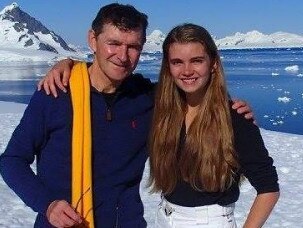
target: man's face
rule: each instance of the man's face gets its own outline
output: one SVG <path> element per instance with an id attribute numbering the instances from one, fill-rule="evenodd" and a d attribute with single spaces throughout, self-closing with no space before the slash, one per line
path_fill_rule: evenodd
<path id="1" fill-rule="evenodd" d="M 122 30 L 113 25 L 109 24 L 105 24 L 101 33 L 96 37 L 94 31 L 90 31 L 89 38 L 90 46 L 95 53 L 95 59 L 98 65 L 101 72 L 101 76 L 110 81 L 116 83 L 122 81 L 133 72 L 137 65 L 143 46 L 143 31 L 139 28 L 135 30 L 130 30 L 128 31 Z"/>

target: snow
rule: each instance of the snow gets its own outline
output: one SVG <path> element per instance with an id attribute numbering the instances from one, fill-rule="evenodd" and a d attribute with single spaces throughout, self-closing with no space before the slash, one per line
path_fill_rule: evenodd
<path id="1" fill-rule="evenodd" d="M 284 32 L 277 32 L 270 34 L 264 34 L 256 30 L 255 30 L 244 33 L 237 32 L 233 35 L 229 36 L 219 39 L 214 35 L 213 38 L 216 44 L 219 49 L 236 49 L 259 48 L 275 48 L 298 47 L 303 47 L 303 36 L 298 35 Z M 166 35 L 159 30 L 154 30 L 151 34 L 147 36 L 147 41 L 144 47 L 143 51 L 149 53 L 162 52 L 162 44 Z"/>
<path id="2" fill-rule="evenodd" d="M 279 102 L 288 103 L 292 100 L 288 97 L 284 96 L 285 97 L 278 97 L 277 99 Z"/>
<path id="3" fill-rule="evenodd" d="M 285 67 L 285 71 L 292 73 L 297 73 L 299 70 L 299 66 L 297 65 L 293 65 L 291 66 Z"/>
<path id="4" fill-rule="evenodd" d="M 15 2 L 13 2 L 13 3 L 3 8 L 2 12 L 1 10 L 0 13 L 1 15 L 7 13 L 5 12 L 10 11 L 14 9 L 15 8 L 19 7 L 19 5 Z"/>
<path id="5" fill-rule="evenodd" d="M 32 62 L 44 60 L 45 61 L 55 61 L 67 57 L 72 57 L 78 59 L 83 59 L 87 58 L 88 52 L 79 51 L 84 48 L 78 48 L 76 53 L 67 51 L 58 43 L 55 34 L 52 30 L 47 34 L 39 32 L 30 33 L 27 24 L 24 23 L 24 28 L 17 32 L 16 29 L 18 22 L 14 21 L 13 18 L 8 19 L 5 15 L 10 15 L 9 12 L 16 8 L 20 9 L 17 3 L 13 3 L 10 5 L 5 7 L 0 13 L 0 61 L 4 62 L 21 61 L 32 61 Z M 244 33 L 237 32 L 233 35 L 218 39 L 214 35 L 213 37 L 219 49 L 232 49 L 255 48 L 270 48 L 293 47 L 303 47 L 303 36 L 282 32 L 278 32 L 267 35 L 255 30 Z M 144 53 L 153 53 L 162 52 L 162 44 L 166 35 L 157 29 L 148 34 L 143 50 Z M 46 44 L 54 48 L 59 53 L 57 54 L 50 52 L 47 55 L 45 51 L 39 51 L 41 44 Z M 24 54 L 15 54 L 20 52 Z"/>
<path id="6" fill-rule="evenodd" d="M 22 104 L 10 102 L 6 102 L 0 101 L 0 114 L 14 114 L 21 115 L 24 111 L 27 105 L 26 104 Z"/>
<path id="7" fill-rule="evenodd" d="M 160 39 L 164 39 L 165 37 L 165 35 L 159 30 L 155 30 L 148 36 L 150 40 L 151 39 L 158 40 L 160 37 Z"/>
<path id="8" fill-rule="evenodd" d="M 83 60 L 87 59 L 87 55 L 83 53 L 78 52 L 74 53 L 73 52 L 63 51 L 59 54 L 56 54 L 52 52 L 46 51 L 29 49 L 21 48 L 16 48 L 9 46 L 11 45 L 1 46 L 0 44 L 0 62 L 7 64 L 7 63 L 12 62 L 48 62 L 51 64 L 56 61 L 69 57 L 76 59 Z"/>
<path id="9" fill-rule="evenodd" d="M 19 41 L 20 35 L 13 28 L 14 23 L 12 22 L 3 20 L 1 23 L 0 36 L 0 61 L 4 61 L 8 62 L 13 61 L 41 61 L 41 59 L 49 61 L 63 58 L 68 56 L 79 59 L 85 59 L 89 51 L 81 51 L 82 47 L 75 53 L 66 51 L 57 43 L 52 39 L 50 34 L 35 33 L 35 37 L 34 35 L 27 34 L 27 37 L 22 39 Z M 260 48 L 303 47 L 303 37 L 298 35 L 280 32 L 268 35 L 263 34 L 257 31 L 251 31 L 244 34 L 238 32 L 233 36 L 228 36 L 224 38 L 216 40 L 215 41 L 219 49 L 233 49 L 256 48 Z M 165 36 L 166 35 L 159 30 L 155 30 L 148 36 L 142 52 L 149 53 L 153 53 L 162 52 L 162 46 Z M 46 53 L 45 51 L 37 50 L 40 42 L 47 43 L 56 48 L 59 54 L 51 53 L 52 52 Z M 31 47 L 24 48 L 25 41 L 32 39 L 34 43 Z M 290 70 L 285 68 L 285 70 L 294 73 L 299 71 L 294 68 L 290 68 Z M 272 75 L 277 76 L 277 72 L 273 72 Z M 21 55 L 15 53 L 21 53 L 25 53 Z M 38 41 L 36 37 L 39 37 L 39 43 Z M 22 33 L 26 34 L 26 30 Z M 72 47 L 75 45 L 68 45 Z"/>
<path id="10" fill-rule="evenodd" d="M 20 61 L 33 62 L 42 61 L 46 62 L 51 61 L 55 61 L 62 58 L 71 57 L 78 59 L 85 59 L 87 55 L 83 52 L 79 51 L 75 52 L 65 50 L 57 40 L 59 38 L 54 32 L 47 30 L 50 32 L 46 34 L 40 32 L 30 32 L 30 28 L 33 29 L 31 26 L 26 23 L 23 23 L 24 27 L 20 28 L 19 22 L 14 20 L 16 19 L 11 16 L 11 11 L 17 7 L 22 13 L 27 14 L 19 8 L 18 4 L 14 3 L 3 9 L 0 13 L 0 62 L 16 62 Z M 39 50 L 41 45 L 51 47 L 59 53 L 48 51 Z M 40 23 L 37 20 L 34 24 Z M 29 19 L 31 20 L 35 20 L 34 18 Z"/>
<path id="11" fill-rule="evenodd" d="M 242 33 L 238 32 L 231 36 L 228 36 L 224 38 L 215 40 L 216 44 L 219 49 L 234 49 L 257 48 L 266 48 L 299 47 L 303 47 L 303 36 L 298 35 L 284 32 L 278 32 L 267 35 L 255 30 L 254 31 L 250 31 L 246 33 Z"/>
<path id="12" fill-rule="evenodd" d="M 0 61 L 3 62 L 34 62 L 49 61 L 54 59 L 58 56 L 54 53 L 45 51 L 33 50 L 23 48 L 21 49 L 22 48 L 3 47 L 0 46 Z"/>
<path id="13" fill-rule="evenodd" d="M 146 42 L 143 49 L 143 52 L 151 53 L 162 52 L 162 44 L 165 38 L 165 34 L 163 33 L 159 30 L 155 30 L 149 35 L 147 35 L 146 40 Z"/>
<path id="14" fill-rule="evenodd" d="M 281 195 L 279 200 L 270 217 L 264 227 L 301 227 L 303 224 L 302 220 L 303 214 L 303 178 L 302 174 L 303 168 L 303 135 L 299 135 L 276 132 L 261 129 L 262 135 L 269 153 L 273 158 L 278 172 L 281 191 Z M 0 228 L 13 228 L 11 227 L 22 228 L 33 227 L 35 217 L 35 213 L 22 202 L 6 185 L 0 176 Z M 14 129 L 18 123 L 26 106 L 23 104 L 4 102 L 0 102 L 0 116 L 1 120 L 0 127 L 1 134 L 0 141 L 0 154 L 4 151 L 8 141 Z M 149 191 L 146 187 L 148 178 L 149 168 L 147 162 L 141 187 L 141 194 L 145 208 L 145 217 L 148 222 L 150 228 L 154 226 L 152 225 L 159 200 L 159 194 L 150 195 Z M 235 215 L 239 228 L 243 223 L 255 196 L 255 191 L 249 183 L 245 181 L 242 185 L 240 198 L 236 204 L 236 210 Z"/>
<path id="15" fill-rule="evenodd" d="M 293 114 L 291 115 L 295 115 L 294 116 L 298 114 L 298 112 L 294 110 L 290 112 Z"/>
<path id="16" fill-rule="evenodd" d="M 13 3 L 5 7 L 0 13 L 0 61 L 4 62 L 21 61 L 41 61 L 42 59 L 45 61 L 55 61 L 67 57 L 72 57 L 78 59 L 85 59 L 88 53 L 79 51 L 76 53 L 65 51 L 59 43 L 53 38 L 54 32 L 50 31 L 49 35 L 38 32 L 31 34 L 28 31 L 26 24 L 22 31 L 17 31 L 14 27 L 17 22 L 6 19 L 4 19 L 4 15 L 9 15 L 9 12 L 15 8 L 19 8 L 18 3 Z M 234 35 L 217 40 L 216 36 L 213 36 L 219 49 L 228 49 L 259 48 L 295 47 L 303 47 L 303 37 L 296 34 L 282 32 L 278 32 L 267 35 L 256 30 L 245 33 L 236 32 Z M 157 29 L 147 36 L 146 44 L 144 45 L 143 52 L 150 53 L 162 52 L 162 44 L 166 35 Z M 43 51 L 38 50 L 41 43 L 47 44 L 55 48 L 59 53 L 57 54 L 53 53 L 47 54 Z M 26 42 L 32 42 L 32 45 L 26 45 Z M 15 54 L 22 51 L 24 54 Z M 24 52 L 25 48 L 28 52 Z"/>
<path id="17" fill-rule="evenodd" d="M 139 58 L 140 62 L 149 61 L 157 60 L 157 57 L 148 55 L 149 54 L 141 54 L 140 56 L 140 60 Z"/>

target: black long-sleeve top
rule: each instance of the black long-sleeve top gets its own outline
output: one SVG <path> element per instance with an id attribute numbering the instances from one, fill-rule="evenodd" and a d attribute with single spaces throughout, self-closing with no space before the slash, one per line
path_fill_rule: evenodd
<path id="1" fill-rule="evenodd" d="M 191 207 L 209 205 L 213 204 L 226 205 L 237 201 L 240 193 L 239 188 L 239 182 L 240 176 L 242 173 L 256 190 L 258 194 L 270 192 L 275 192 L 279 191 L 278 178 L 275 166 L 273 166 L 273 160 L 269 155 L 262 138 L 258 127 L 252 123 L 252 121 L 246 119 L 235 111 L 231 109 L 232 124 L 234 133 L 235 143 L 235 148 L 240 166 L 239 172 L 237 173 L 236 180 L 230 188 L 223 192 L 208 192 L 198 191 L 192 188 L 190 184 L 182 180 L 179 180 L 173 192 L 164 196 L 168 201 L 177 205 Z M 185 128 L 181 129 L 180 145 L 180 149 L 185 141 L 184 139 L 185 135 Z"/>

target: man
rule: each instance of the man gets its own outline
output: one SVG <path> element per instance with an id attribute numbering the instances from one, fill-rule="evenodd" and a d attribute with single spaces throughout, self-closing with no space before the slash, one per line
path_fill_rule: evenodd
<path id="1" fill-rule="evenodd" d="M 55 99 L 40 92 L 35 93 L 19 125 L 16 129 L 0 161 L 1 172 L 5 181 L 20 197 L 25 203 L 38 212 L 35 227 L 68 227 L 86 222 L 86 215 L 93 211 L 95 227 L 146 227 L 146 223 L 143 217 L 143 206 L 139 193 L 139 186 L 142 176 L 145 162 L 147 158 L 146 143 L 153 105 L 153 98 L 152 94 L 154 86 L 150 81 L 132 73 L 137 65 L 146 38 L 147 16 L 131 6 L 114 3 L 101 8 L 92 24 L 92 28 L 88 34 L 89 45 L 94 52 L 94 61 L 87 69 L 91 86 L 90 98 L 92 146 L 92 186 L 83 190 L 78 199 L 72 199 L 71 194 L 74 190 L 71 171 L 73 162 L 71 156 L 73 136 L 72 132 L 73 118 L 74 113 L 72 107 L 70 93 L 62 93 Z M 92 192 L 93 206 L 84 214 L 78 215 L 78 205 L 86 196 L 88 192 Z M 37 175 L 32 172 L 30 165 L 37 157 Z M 71 206 L 72 200 L 77 203 Z"/>
<path id="2" fill-rule="evenodd" d="M 89 44 L 95 55 L 94 61 L 88 68 L 89 78 L 92 86 L 91 99 L 92 152 L 93 156 L 92 166 L 93 184 L 93 208 L 95 227 L 146 227 L 146 223 L 143 217 L 143 206 L 139 193 L 139 186 L 147 156 L 146 149 L 146 141 L 153 102 L 149 93 L 154 86 L 140 75 L 131 75 L 138 61 L 146 36 L 147 16 L 128 5 L 122 5 L 114 3 L 101 8 L 92 24 L 92 28 L 88 33 Z M 47 96 L 42 92 L 36 92 L 33 97 L 19 125 L 16 129 L 5 151 L 1 157 L 1 173 L 3 178 L 25 203 L 39 213 L 34 227 L 69 227 L 80 223 L 87 218 L 76 213 L 77 208 L 70 205 L 71 201 L 71 128 L 73 112 L 71 106 L 71 97 L 67 94 L 62 94 L 56 99 Z M 35 175 L 29 166 L 37 157 L 37 174 Z M 80 198 L 86 196 L 85 191 Z"/>

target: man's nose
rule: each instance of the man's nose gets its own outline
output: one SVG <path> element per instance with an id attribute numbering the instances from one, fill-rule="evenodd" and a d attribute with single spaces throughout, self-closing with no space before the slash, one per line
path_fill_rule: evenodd
<path id="1" fill-rule="evenodd" d="M 118 50 L 118 54 L 117 52 L 118 57 L 121 62 L 125 62 L 128 61 L 128 49 L 126 45 L 121 45 Z"/>

